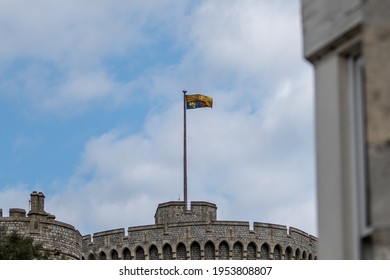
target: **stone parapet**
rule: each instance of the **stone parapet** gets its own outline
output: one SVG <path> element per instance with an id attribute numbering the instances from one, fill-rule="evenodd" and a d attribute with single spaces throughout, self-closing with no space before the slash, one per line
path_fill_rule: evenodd
<path id="1" fill-rule="evenodd" d="M 191 203 L 193 213 L 189 213 L 190 219 L 185 219 L 186 210 L 183 202 L 167 202 L 159 205 L 156 214 L 156 225 L 129 227 L 125 236 L 125 229 L 118 229 L 100 232 L 93 234 L 93 238 L 89 235 L 84 236 L 82 249 L 83 259 L 317 259 L 317 238 L 295 228 L 288 229 L 283 225 L 255 222 L 251 230 L 249 222 L 241 221 L 219 221 L 206 218 L 211 213 L 216 216 L 216 208 L 215 204 L 204 202 L 197 204 Z"/>

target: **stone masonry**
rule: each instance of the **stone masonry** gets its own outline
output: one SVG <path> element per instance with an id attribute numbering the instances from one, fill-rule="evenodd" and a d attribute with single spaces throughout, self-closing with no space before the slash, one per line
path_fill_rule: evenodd
<path id="1" fill-rule="evenodd" d="M 26 210 L 17 208 L 11 208 L 9 211 L 9 217 L 3 217 L 1 209 L 0 214 L 0 227 L 5 228 L 7 232 L 12 232 L 14 231 L 22 235 L 31 236 L 34 240 L 34 242 L 41 243 L 49 259 L 71 259 L 76 260 L 81 258 L 81 241 L 82 239 L 80 233 L 71 225 L 55 220 L 55 216 L 44 211 L 44 197 L 43 193 L 35 191 L 31 193 L 31 208 L 26 217 Z"/>
<path id="2" fill-rule="evenodd" d="M 0 208 L 0 226 L 5 228 L 9 232 L 15 231 L 20 234 L 33 237 L 34 241 L 41 243 L 51 259 L 77 259 L 146 260 L 168 260 L 172 259 L 183 260 L 211 260 L 215 259 L 224 260 L 234 259 L 239 260 L 272 259 L 305 259 L 312 260 L 317 259 L 317 238 L 295 228 L 279 225 L 255 222 L 251 230 L 248 222 L 236 221 L 217 221 L 217 207 L 214 203 L 200 201 L 192 202 L 188 209 L 183 201 L 174 201 L 159 204 L 155 216 L 155 224 L 142 226 L 130 227 L 126 236 L 124 228 L 105 231 L 83 236 L 71 225 L 62 222 L 56 221 L 54 216 L 44 211 L 44 195 L 35 191 L 31 194 L 31 209 L 27 215 L 24 209 L 12 208 L 9 212 L 9 217 L 3 217 L 3 213 Z"/>
<path id="3" fill-rule="evenodd" d="M 287 226 L 262 223 L 254 223 L 253 230 L 250 229 L 248 222 L 234 221 L 217 221 L 217 208 L 215 204 L 207 202 L 192 202 L 191 207 L 187 209 L 185 203 L 180 201 L 173 201 L 160 204 L 157 209 L 155 216 L 155 225 L 129 227 L 127 236 L 124 229 L 116 229 L 83 236 L 82 249 L 83 259 L 163 259 L 217 259 L 221 260 L 238 259 L 317 259 L 317 238 L 295 228 L 287 230 Z"/>

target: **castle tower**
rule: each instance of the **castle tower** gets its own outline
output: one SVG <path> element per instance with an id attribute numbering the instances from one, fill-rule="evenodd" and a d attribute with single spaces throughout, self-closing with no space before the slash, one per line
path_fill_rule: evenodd
<path id="1" fill-rule="evenodd" d="M 170 202 L 162 203 L 158 205 L 155 216 L 155 224 L 172 224 L 188 222 L 204 222 L 209 223 L 217 220 L 217 206 L 212 203 L 201 201 L 195 201 L 191 202 L 190 210 L 186 208 L 186 203 L 181 201 L 172 201 Z"/>
<path id="2" fill-rule="evenodd" d="M 4 228 L 7 233 L 15 231 L 20 235 L 32 237 L 34 242 L 42 244 L 46 257 L 51 260 L 58 259 L 67 259 L 76 260 L 81 259 L 81 237 L 80 232 L 75 229 L 72 225 L 59 221 L 55 220 L 55 216 L 45 211 L 44 204 L 45 195 L 41 192 L 33 191 L 30 195 L 30 208 L 26 217 L 26 210 L 18 208 L 9 208 L 9 217 L 3 217 L 3 213 L 0 208 L 0 228 Z"/>

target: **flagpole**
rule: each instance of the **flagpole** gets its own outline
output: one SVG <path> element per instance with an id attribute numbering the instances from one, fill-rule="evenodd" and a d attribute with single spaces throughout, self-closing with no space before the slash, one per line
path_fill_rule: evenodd
<path id="1" fill-rule="evenodd" d="M 184 198 L 185 208 L 187 211 L 187 145 L 186 126 L 186 95 L 187 91 L 184 90 L 183 93 L 183 105 L 184 119 L 183 124 L 184 122 L 184 128 L 183 147 L 183 178 Z"/>

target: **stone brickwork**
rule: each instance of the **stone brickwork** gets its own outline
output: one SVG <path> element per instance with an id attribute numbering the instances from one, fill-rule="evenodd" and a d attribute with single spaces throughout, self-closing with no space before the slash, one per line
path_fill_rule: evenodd
<path id="1" fill-rule="evenodd" d="M 217 208 L 215 204 L 207 202 L 191 202 L 191 209 L 187 209 L 184 204 L 184 202 L 178 201 L 174 201 L 170 202 L 159 204 L 159 205 L 156 211 L 155 218 L 155 224 L 175 223 L 192 222 L 196 222 L 215 221 L 216 219 L 217 211 L 216 213 Z"/>
<path id="2" fill-rule="evenodd" d="M 390 1 L 384 0 L 370 0 L 365 3 L 365 13 L 363 35 L 363 47 L 365 66 L 365 88 L 366 134 L 368 177 L 368 188 L 369 196 L 367 204 L 369 208 L 368 213 L 367 223 L 371 230 L 371 236 L 365 236 L 364 245 L 366 253 L 363 258 L 374 259 L 390 259 L 390 206 L 389 202 L 390 198 L 390 176 L 389 172 L 390 162 L 390 68 L 388 61 L 390 50 Z"/>
<path id="3" fill-rule="evenodd" d="M 81 237 L 80 233 L 71 225 L 62 222 L 56 221 L 54 216 L 44 211 L 44 197 L 42 193 L 32 192 L 31 197 L 31 209 L 27 214 L 24 209 L 10 208 L 9 217 L 3 217 L 3 213 L 0 208 L 0 226 L 5 228 L 9 232 L 15 231 L 20 234 L 33 237 L 34 241 L 42 243 L 50 259 L 89 259 L 132 260 L 168 260 L 172 259 L 183 260 L 190 259 L 194 260 L 213 259 L 226 260 L 233 259 L 237 260 L 244 259 L 252 260 L 257 259 L 317 259 L 317 238 L 295 228 L 287 230 L 286 226 L 262 223 L 254 223 L 252 231 L 247 222 L 217 220 L 217 208 L 215 204 L 207 202 L 192 202 L 188 209 L 184 202 L 176 201 L 160 204 L 155 212 L 155 225 L 129 227 L 126 236 L 124 228 L 105 231 Z"/>
<path id="4" fill-rule="evenodd" d="M 125 235 L 125 229 L 116 229 L 83 236 L 82 249 L 83 259 L 96 259 L 103 254 L 108 259 L 135 259 L 264 259 L 317 259 L 317 238 L 291 226 L 288 231 L 287 226 L 263 223 L 254 223 L 252 231 L 248 222 L 228 221 L 217 221 L 217 205 L 206 202 L 191 202 L 191 208 L 187 208 L 184 202 L 175 201 L 160 204 L 157 209 L 155 217 L 155 225 L 128 227 L 128 235 Z"/>
<path id="5" fill-rule="evenodd" d="M 81 244 L 82 238 L 79 232 L 71 225 L 55 220 L 55 216 L 45 212 L 44 209 L 44 195 L 41 193 L 33 192 L 31 195 L 31 208 L 26 217 L 26 210 L 12 207 L 9 211 L 9 217 L 4 217 L 0 214 L 0 227 L 4 228 L 7 232 L 12 232 L 14 231 L 25 236 L 31 236 L 36 243 L 41 243 L 49 259 L 81 259 Z"/>

